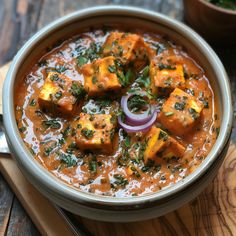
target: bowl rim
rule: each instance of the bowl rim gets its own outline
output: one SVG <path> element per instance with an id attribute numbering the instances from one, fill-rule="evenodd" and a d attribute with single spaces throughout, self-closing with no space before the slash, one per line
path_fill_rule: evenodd
<path id="1" fill-rule="evenodd" d="M 6 133 L 8 140 L 19 165 L 30 175 L 37 180 L 37 184 L 44 186 L 49 191 L 57 195 L 62 198 L 66 198 L 78 203 L 85 203 L 97 205 L 109 205 L 113 206 L 140 205 L 147 203 L 159 201 L 171 196 L 181 191 L 186 188 L 195 181 L 208 170 L 216 158 L 222 151 L 230 135 L 232 127 L 233 116 L 232 97 L 231 99 L 230 84 L 226 72 L 221 62 L 218 57 L 205 40 L 190 28 L 182 23 L 156 12 L 139 8 L 128 6 L 99 6 L 80 10 L 65 16 L 51 23 L 43 28 L 30 38 L 18 52 L 13 61 L 8 72 L 7 77 L 4 83 L 3 96 L 3 116 Z M 42 38 L 50 34 L 53 30 L 58 29 L 72 22 L 99 16 L 112 15 L 118 16 L 137 17 L 144 20 L 168 25 L 174 32 L 177 32 L 189 40 L 198 48 L 207 52 L 205 56 L 219 76 L 219 84 L 223 86 L 222 91 L 225 95 L 222 99 L 226 111 L 221 118 L 224 129 L 221 129 L 219 135 L 213 148 L 200 166 L 192 173 L 182 180 L 172 186 L 166 188 L 155 193 L 139 196 L 135 196 L 122 198 L 116 197 L 102 196 L 81 191 L 70 186 L 58 179 L 41 166 L 34 158 L 24 144 L 16 125 L 14 110 L 14 99 L 12 95 L 14 91 L 14 81 L 17 73 L 23 60 L 27 55 Z"/>
<path id="2" fill-rule="evenodd" d="M 214 4 L 206 1 L 207 0 L 198 0 L 203 4 L 207 6 L 207 7 L 215 10 L 222 13 L 232 15 L 236 15 L 236 10 L 233 10 L 221 7 Z"/>

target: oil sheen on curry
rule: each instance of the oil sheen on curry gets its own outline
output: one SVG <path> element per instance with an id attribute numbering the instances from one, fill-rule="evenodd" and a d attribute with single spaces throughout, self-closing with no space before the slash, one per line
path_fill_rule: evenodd
<path id="1" fill-rule="evenodd" d="M 30 70 L 18 88 L 15 97 L 15 108 L 17 124 L 23 140 L 36 160 L 51 173 L 68 184 L 80 190 L 101 195 L 120 197 L 137 196 L 156 192 L 183 179 L 197 168 L 208 154 L 215 142 L 219 131 L 219 117 L 213 91 L 204 71 L 182 47 L 177 45 L 166 37 L 155 33 L 148 33 L 141 30 L 128 30 L 117 27 L 103 27 L 99 29 L 90 29 L 63 42 L 48 51 Z"/>

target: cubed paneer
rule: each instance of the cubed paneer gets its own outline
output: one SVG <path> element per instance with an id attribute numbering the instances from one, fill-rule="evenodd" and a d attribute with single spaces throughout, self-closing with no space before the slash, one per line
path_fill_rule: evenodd
<path id="1" fill-rule="evenodd" d="M 176 88 L 170 95 L 170 96 L 164 104 L 158 118 L 161 124 L 171 132 L 172 132 L 177 135 L 182 135 L 186 134 L 192 130 L 198 119 L 203 108 L 203 104 L 199 101 L 193 96 L 189 94 L 186 93 L 180 89 Z"/>
<path id="2" fill-rule="evenodd" d="M 102 153 L 111 153 L 113 149 L 113 141 L 116 124 L 116 120 L 113 115 L 107 114 L 98 114 L 90 115 L 92 114 L 81 113 L 76 128 L 77 129 L 76 142 L 79 148 L 82 150 L 100 151 Z"/>
<path id="3" fill-rule="evenodd" d="M 156 61 L 152 60 L 150 64 L 150 72 L 151 84 L 152 92 L 155 93 L 160 89 L 166 89 L 169 91 L 173 90 L 176 88 L 184 89 L 185 87 L 185 82 L 183 66 L 179 64 L 173 66 L 169 65 L 159 64 Z"/>
<path id="4" fill-rule="evenodd" d="M 134 63 L 135 67 L 139 67 L 139 68 L 146 64 L 148 60 L 149 50 L 149 49 L 147 45 L 144 41 L 142 37 L 136 34 L 129 33 L 113 32 L 108 36 L 108 37 L 103 46 L 103 53 L 106 57 L 108 55 L 112 55 L 121 59 L 124 64 Z"/>
<path id="5" fill-rule="evenodd" d="M 169 159 L 173 157 L 175 157 L 179 158 L 183 156 L 185 151 L 185 147 L 180 143 L 176 140 L 170 136 L 164 131 L 157 127 L 153 126 L 150 130 L 147 135 L 147 143 L 146 148 L 144 154 L 144 162 L 147 163 L 149 159 L 150 159 L 156 162 L 157 158 Z"/>
<path id="6" fill-rule="evenodd" d="M 115 57 L 111 56 L 109 56 L 95 61 L 90 64 L 87 64 L 82 67 L 82 72 L 84 76 L 84 86 L 89 96 L 101 96 L 106 94 L 110 92 L 116 92 L 120 90 L 122 86 L 119 80 L 118 76 L 122 74 L 123 76 L 123 73 L 118 67 L 115 62 Z"/>
<path id="7" fill-rule="evenodd" d="M 67 115 L 71 113 L 75 107 L 76 104 L 78 99 L 84 92 L 82 85 L 78 82 L 76 81 L 72 81 L 71 79 L 64 75 L 56 72 L 49 72 L 47 77 L 46 78 L 43 86 L 39 94 L 38 101 L 41 109 L 42 109 L 51 113 L 59 113 L 57 112 Z"/>

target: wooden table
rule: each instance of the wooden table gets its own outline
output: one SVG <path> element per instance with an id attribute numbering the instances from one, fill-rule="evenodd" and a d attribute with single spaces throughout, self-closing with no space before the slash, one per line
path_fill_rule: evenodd
<path id="1" fill-rule="evenodd" d="M 95 5 L 111 4 L 139 6 L 143 8 L 151 9 L 168 15 L 182 21 L 182 0 L 84 0 L 5 0 L 0 0 L 0 66 L 11 60 L 21 45 L 35 32 L 48 23 L 59 17 L 76 10 Z M 191 214 L 196 216 L 192 226 L 194 230 L 189 231 L 179 215 L 177 211 L 171 213 L 176 219 L 176 225 L 171 225 L 169 221 L 170 217 L 161 217 L 158 222 L 162 225 L 161 235 L 176 235 L 178 231 L 183 235 L 190 235 L 192 231 L 197 235 L 213 235 L 212 227 L 216 224 L 220 225 L 218 230 L 217 228 L 218 235 L 236 235 L 236 227 L 232 228 L 232 225 L 236 225 L 236 205 L 232 207 L 232 203 L 235 197 L 236 186 L 233 193 L 227 193 L 225 201 L 219 201 L 220 198 L 210 197 L 215 196 L 222 194 L 220 189 L 216 188 L 218 179 L 216 178 L 211 186 L 195 200 L 190 205 L 190 211 L 185 214 Z M 39 235 L 39 233 L 4 179 L 0 173 L 0 235 Z M 236 95 L 236 62 L 235 57 L 236 53 L 236 49 L 222 47 L 214 48 L 223 62 L 229 75 L 231 81 L 234 98 Z M 236 175 L 236 166 L 235 161 L 230 165 L 229 173 L 230 177 L 235 179 Z M 220 213 L 220 207 L 227 208 L 230 203 L 233 210 L 226 216 Z M 217 222 L 211 219 L 211 214 L 203 216 L 202 213 L 207 211 L 217 212 L 218 216 Z M 118 225 L 115 226 L 111 224 L 111 229 L 107 228 L 106 235 L 112 235 L 108 232 L 113 232 L 118 235 Z M 236 130 L 233 128 L 232 142 L 236 144 Z M 205 198 L 209 198 L 209 204 L 200 204 Z M 134 235 L 136 232 L 130 232 L 127 225 L 127 235 Z M 204 232 L 197 229 L 204 226 Z M 229 184 L 227 179 L 221 184 Z M 87 221 L 85 226 L 89 227 L 89 221 Z M 236 104 L 233 109 L 236 111 Z M 234 151 L 232 155 L 236 155 Z M 157 231 L 155 235 L 159 235 Z"/>

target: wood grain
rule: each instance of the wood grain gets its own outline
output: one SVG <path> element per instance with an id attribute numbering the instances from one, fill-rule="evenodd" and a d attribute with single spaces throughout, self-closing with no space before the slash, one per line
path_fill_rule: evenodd
<path id="1" fill-rule="evenodd" d="M 19 236 L 23 236 L 31 234 L 35 236 L 41 235 L 33 224 L 29 224 L 31 223 L 30 219 L 26 216 L 25 212 L 21 210 L 21 207 L 19 201 L 16 199 L 13 204 L 11 212 L 11 216 L 10 220 L 8 224 L 7 235 L 10 236 L 15 236 L 15 235 Z"/>
<path id="2" fill-rule="evenodd" d="M 0 177 L 0 215 L 0 235 L 4 235 L 4 231 L 5 233 L 7 230 L 11 210 L 13 202 L 14 196 L 12 192 L 3 178 L 1 174 Z"/>
<path id="3" fill-rule="evenodd" d="M 200 196 L 189 204 L 176 211 L 159 218 L 150 221 L 127 224 L 121 224 L 103 223 L 85 219 L 79 218 L 94 235 L 177 235 L 236 235 L 236 168 L 236 153 L 234 143 L 236 143 L 236 131 L 234 127 L 231 140 L 232 140 L 228 155 L 221 168 L 216 178 Z M 11 60 L 17 51 L 25 41 L 35 32 L 53 20 L 70 12 L 90 6 L 109 4 L 127 5 L 138 6 L 161 12 L 177 19 L 182 20 L 182 0 L 87 0 L 85 1 L 79 0 L 0 0 L 0 66 Z M 10 235 L 14 228 L 18 228 L 19 221 L 11 220 L 19 214 L 22 219 L 28 217 L 25 213 L 11 192 L 4 181 L 0 177 L 0 236 L 3 232 Z M 234 97 L 236 97 L 236 49 L 221 47 L 215 49 L 226 67 L 230 79 Z M 35 231 L 31 228 L 31 224 L 30 220 L 26 220 L 22 229 L 22 235 L 36 235 Z M 6 228 L 11 221 L 11 226 L 6 233 Z M 0 84 L 4 78 L 0 76 Z M 236 102 L 234 105 L 234 111 L 236 111 Z M 236 119 L 233 120 L 236 128 Z M 15 208 L 14 213 L 10 211 Z M 2 205 L 3 201 L 7 204 Z"/>
<path id="4" fill-rule="evenodd" d="M 42 235 L 59 236 L 72 236 L 73 234 L 69 227 L 50 201 L 41 194 L 39 193 L 37 189 L 32 186 L 23 175 L 17 166 L 14 160 L 9 155 L 5 155 L 1 154 L 0 159 L 0 170 L 1 172 L 7 180 L 12 189 L 30 216 L 32 220 L 37 226 Z M 26 217 L 25 213 L 19 210 L 20 206 L 18 202 L 14 202 L 8 228 L 9 235 L 18 235 L 16 232 L 19 227 L 24 230 L 22 231 L 22 235 L 29 235 L 29 233 L 35 236 L 35 228 L 28 224 L 29 219 Z"/>
<path id="5" fill-rule="evenodd" d="M 158 218 L 151 220 L 132 223 L 111 223 L 101 222 L 85 219 L 81 219 L 85 225 L 94 235 L 99 236 L 103 235 L 110 236 L 117 236 L 122 235 L 127 236 L 136 235 L 134 236 L 153 235 L 169 236 L 174 235 L 189 235 L 193 236 L 202 235 L 236 235 L 236 157 L 236 149 L 235 144 L 231 143 L 227 156 L 216 177 L 212 183 L 208 186 L 206 190 L 202 193 L 194 200 L 175 211 Z"/>

